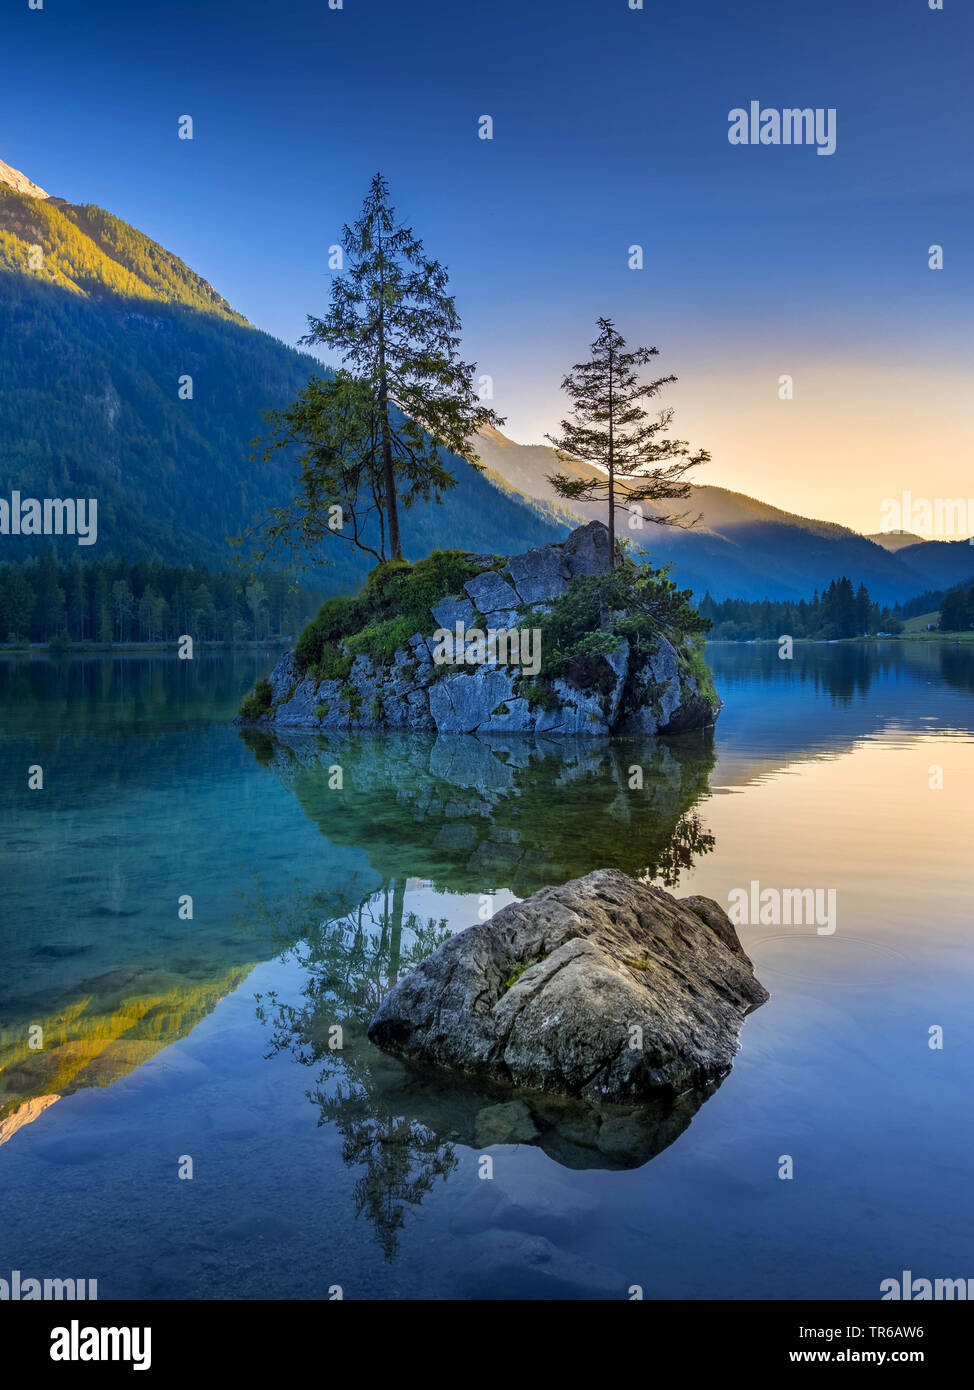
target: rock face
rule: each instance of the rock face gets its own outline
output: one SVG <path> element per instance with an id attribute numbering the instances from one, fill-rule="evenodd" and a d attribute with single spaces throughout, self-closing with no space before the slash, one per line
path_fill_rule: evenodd
<path id="1" fill-rule="evenodd" d="M 406 1059 L 509 1082 L 514 1087 L 579 1096 L 593 1101 L 674 1098 L 724 1075 L 733 1062 L 744 1017 L 770 997 L 757 980 L 728 917 L 713 900 L 691 897 L 680 900 L 614 870 L 599 870 L 557 888 L 547 888 L 455 936 L 403 978 L 388 995 L 371 1021 L 368 1035 L 381 1049 Z"/>
<path id="2" fill-rule="evenodd" d="M 587 688 L 566 679 L 554 680 L 542 699 L 534 678 L 526 669 L 533 620 L 548 610 L 576 577 L 607 573 L 611 567 L 607 527 L 594 521 L 574 531 L 563 544 L 547 544 L 510 557 L 497 569 L 495 556 L 470 556 L 480 571 L 464 585 L 464 593 L 448 596 L 431 606 L 429 629 L 414 634 L 387 666 L 357 655 L 347 680 L 322 680 L 297 668 L 292 654 L 285 655 L 268 678 L 273 696 L 269 711 L 258 721 L 286 728 L 390 728 L 441 733 L 607 736 L 675 733 L 712 726 L 722 705 L 712 691 L 703 689 L 683 653 L 661 634 L 649 656 L 634 660 L 626 639 L 604 657 L 605 669 L 598 684 Z M 522 646 L 520 664 L 501 660 L 456 668 L 435 664 L 436 629 L 521 630 L 529 647 Z"/>
<path id="3" fill-rule="evenodd" d="M 49 196 L 46 192 L 19 171 L 0 160 L 0 183 L 5 184 L 20 193 L 39 199 L 46 200 Z"/>

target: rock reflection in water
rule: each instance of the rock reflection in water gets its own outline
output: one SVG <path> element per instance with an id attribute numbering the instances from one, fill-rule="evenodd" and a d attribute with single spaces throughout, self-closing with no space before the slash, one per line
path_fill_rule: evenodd
<path id="1" fill-rule="evenodd" d="M 273 993 L 258 996 L 258 1015 L 270 1030 L 272 1055 L 286 1051 L 315 1074 L 307 1093 L 323 1121 L 332 1123 L 343 1136 L 343 1161 L 361 1171 L 355 1186 L 356 1213 L 368 1217 L 388 1259 L 394 1255 L 408 1205 L 419 1205 L 439 1177 L 445 1180 L 458 1165 L 457 1144 L 481 1150 L 502 1144 L 532 1144 L 569 1169 L 628 1169 L 641 1166 L 676 1140 L 720 1082 L 679 1097 L 675 1104 L 598 1105 L 555 1096 L 527 1093 L 409 1065 L 378 1051 L 367 1039 L 367 1025 L 377 1004 L 394 982 L 450 935 L 443 923 L 393 915 L 397 897 L 386 890 L 345 918 L 309 926 L 306 940 L 289 951 L 306 972 L 301 1004 L 286 1003 Z"/>
<path id="2" fill-rule="evenodd" d="M 435 887 L 455 892 L 480 892 L 503 886 L 522 897 L 598 868 L 614 868 L 672 886 L 694 860 L 714 847 L 692 807 L 707 791 L 707 779 L 715 761 L 712 730 L 671 739 L 592 740 L 588 739 L 478 738 L 471 735 L 280 735 L 246 728 L 240 735 L 257 757 L 291 789 L 305 811 L 331 843 L 363 849 L 383 879 L 425 878 Z M 334 768 L 341 769 L 341 788 L 334 786 Z"/>
<path id="3" fill-rule="evenodd" d="M 407 1211 L 458 1167 L 457 1145 L 481 1151 L 502 1144 L 532 1144 L 565 1168 L 620 1170 L 642 1166 L 677 1139 L 720 1081 L 670 1104 L 602 1105 L 521 1091 L 408 1065 L 373 1048 L 365 1033 L 375 1008 L 393 984 L 450 935 L 445 921 L 422 920 L 404 910 L 406 879 L 427 881 L 443 891 L 484 893 L 506 887 L 520 896 L 607 865 L 672 885 L 696 857 L 714 846 L 692 806 L 705 793 L 714 758 L 711 736 L 594 744 L 590 741 L 437 737 L 274 735 L 248 730 L 241 735 L 261 762 L 286 783 L 329 842 L 363 848 L 383 886 L 363 897 L 349 881 L 346 910 L 335 911 L 339 889 L 328 897 L 250 907 L 304 973 L 299 1003 L 268 994 L 258 997 L 258 1015 L 269 1029 L 272 1053 L 288 1052 L 314 1075 L 307 1093 L 322 1118 L 342 1134 L 344 1161 L 356 1171 L 356 1212 L 369 1220 L 388 1259 L 394 1256 Z M 342 773 L 340 792 L 334 785 L 337 767 Z"/>
<path id="4" fill-rule="evenodd" d="M 687 1127 L 698 1109 L 718 1088 L 720 1080 L 681 1096 L 674 1104 L 594 1104 L 565 1097 L 500 1088 L 486 1089 L 482 1083 L 400 1064 L 383 1076 L 376 1096 L 389 1111 L 414 1117 L 420 1124 L 454 1141 L 482 1151 L 498 1144 L 530 1144 L 538 1147 L 563 1167 L 576 1170 L 585 1169 L 619 1170 L 640 1167 L 674 1142 Z"/>

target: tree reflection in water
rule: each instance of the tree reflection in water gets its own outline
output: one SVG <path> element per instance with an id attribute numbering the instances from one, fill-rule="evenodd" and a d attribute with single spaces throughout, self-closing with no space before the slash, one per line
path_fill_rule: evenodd
<path id="1" fill-rule="evenodd" d="M 355 912 L 312 925 L 288 952 L 306 974 L 299 1006 L 280 999 L 275 991 L 257 997 L 257 1016 L 271 1028 L 271 1055 L 287 1050 L 300 1064 L 317 1069 L 317 1078 L 306 1094 L 320 1111 L 319 1123 L 332 1122 L 343 1136 L 342 1154 L 345 1164 L 365 1169 L 355 1184 L 355 1210 L 369 1219 L 388 1260 L 395 1253 L 407 1206 L 419 1204 L 438 1178 L 445 1179 L 457 1165 L 454 1147 L 413 1117 L 393 1112 L 386 1103 L 382 1073 L 395 1063 L 370 1045 L 365 1030 L 380 1001 L 398 979 L 451 935 L 444 921 L 423 921 L 403 912 L 404 882 L 389 882 L 372 898 L 361 903 Z M 314 899 L 303 908 L 293 907 L 307 921 L 314 921 Z"/>
<path id="2" fill-rule="evenodd" d="M 349 874 L 333 893 L 291 899 L 287 904 L 251 903 L 248 914 L 302 970 L 301 997 L 288 1001 L 271 992 L 258 997 L 258 1015 L 270 1030 L 271 1055 L 287 1052 L 316 1075 L 307 1093 L 325 1123 L 341 1132 L 343 1160 L 359 1172 L 354 1189 L 356 1210 L 370 1221 L 388 1260 L 395 1256 L 407 1211 L 458 1167 L 457 1144 L 479 1151 L 496 1144 L 532 1143 L 569 1168 L 621 1169 L 640 1166 L 676 1139 L 715 1086 L 681 1097 L 675 1105 L 597 1105 L 560 1096 L 536 1095 L 413 1067 L 379 1052 L 367 1039 L 367 1026 L 381 999 L 402 976 L 449 937 L 446 920 L 422 920 L 405 909 L 407 879 L 447 892 L 491 895 L 504 887 L 519 897 L 606 865 L 670 887 L 714 842 L 693 804 L 705 794 L 714 756 L 710 736 L 670 741 L 487 742 L 471 738 L 274 736 L 262 731 L 243 731 L 256 757 L 288 787 L 331 844 L 364 852 L 382 887 Z M 330 772 L 337 763 L 343 770 L 344 789 L 336 794 Z"/>

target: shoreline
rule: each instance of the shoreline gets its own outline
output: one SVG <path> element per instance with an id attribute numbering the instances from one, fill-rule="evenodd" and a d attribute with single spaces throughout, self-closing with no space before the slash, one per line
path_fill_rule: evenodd
<path id="1" fill-rule="evenodd" d="M 101 655 L 147 655 L 177 653 L 179 644 L 174 641 L 161 642 L 75 643 L 62 647 L 44 643 L 0 643 L 0 656 L 63 657 Z M 942 642 L 952 644 L 974 642 L 974 630 L 967 632 L 917 632 L 883 636 L 873 635 L 836 639 L 808 638 L 793 637 L 794 645 L 848 645 L 858 643 Z M 293 640 L 265 640 L 234 643 L 219 641 L 195 641 L 194 650 L 202 652 L 235 652 L 248 653 L 264 651 L 280 652 L 293 649 Z M 739 646 L 777 646 L 779 638 L 707 638 L 707 645 L 725 644 Z"/>
<path id="2" fill-rule="evenodd" d="M 944 642 L 953 644 L 974 641 L 974 630 L 967 632 L 933 632 L 892 634 L 883 636 L 869 635 L 838 639 L 791 638 L 795 645 L 845 645 L 857 643 L 910 642 Z M 707 646 L 722 643 L 730 645 L 763 645 L 776 646 L 779 641 L 778 637 L 749 639 L 707 638 Z"/>
<path id="3" fill-rule="evenodd" d="M 152 643 L 146 642 L 111 643 L 79 642 L 62 646 L 45 643 L 0 643 L 0 655 L 21 656 L 68 657 L 76 655 L 122 655 L 178 653 L 179 644 L 176 640 Z M 218 641 L 194 641 L 194 651 L 251 652 L 288 650 L 294 644 L 289 640 L 268 640 L 233 643 Z"/>

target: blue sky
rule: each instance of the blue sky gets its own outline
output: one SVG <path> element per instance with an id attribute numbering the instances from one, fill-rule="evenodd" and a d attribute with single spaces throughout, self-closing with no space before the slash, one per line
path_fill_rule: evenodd
<path id="1" fill-rule="evenodd" d="M 338 12 L 318 3 L 241 0 L 162 4 L 149 0 L 48 0 L 40 12 L 23 2 L 1 19 L 5 78 L 0 94 L 0 156 L 55 194 L 104 206 L 177 252 L 257 325 L 293 344 L 328 297 L 327 247 L 357 210 L 374 170 L 386 174 L 400 212 L 448 268 L 465 328 L 464 351 L 495 379 L 495 402 L 513 438 L 532 443 L 558 424 L 562 373 L 585 353 L 598 315 L 609 314 L 632 342 L 658 344 L 661 370 L 681 377 L 672 395 L 680 432 L 715 455 L 705 478 L 801 511 L 877 530 L 880 500 L 903 489 L 949 496 L 970 488 L 972 433 L 963 398 L 970 380 L 971 62 L 974 20 L 960 0 L 931 12 L 927 0 L 701 3 L 559 0 L 346 0 Z M 807 147 L 734 147 L 727 142 L 728 111 L 756 99 L 766 107 L 835 107 L 838 149 L 828 158 Z M 927 269 L 927 246 L 944 245 L 945 270 Z M 177 140 L 177 117 L 194 116 L 195 140 Z M 627 247 L 643 245 L 645 269 L 627 269 Z M 779 401 L 776 381 L 794 375 L 794 401 Z M 476 138 L 480 115 L 493 116 L 494 140 Z"/>

